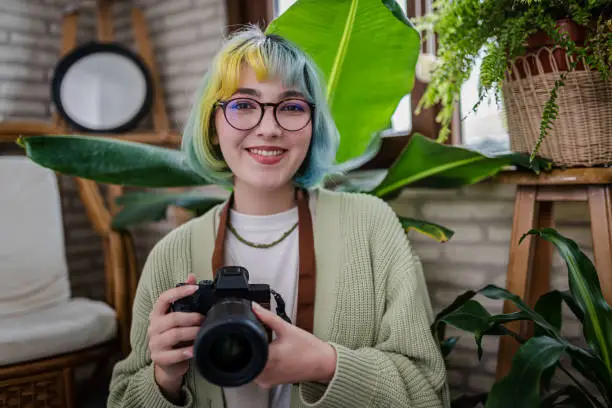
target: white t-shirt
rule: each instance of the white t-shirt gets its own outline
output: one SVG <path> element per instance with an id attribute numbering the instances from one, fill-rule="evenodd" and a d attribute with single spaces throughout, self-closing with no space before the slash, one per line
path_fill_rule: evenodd
<path id="1" fill-rule="evenodd" d="M 270 288 L 280 294 L 285 302 L 285 311 L 295 324 L 295 303 L 297 299 L 297 288 L 299 272 L 299 252 L 298 227 L 282 241 L 271 248 L 255 248 L 241 243 L 229 229 L 226 231 L 225 256 L 224 262 L 226 266 L 235 265 L 245 267 L 249 273 L 249 283 L 261 283 L 270 285 Z M 278 239 L 298 221 L 298 211 L 296 207 L 284 212 L 265 216 L 256 216 L 243 214 L 230 210 L 230 222 L 241 237 L 253 243 L 270 243 Z M 224 389 L 227 408 L 290 408 L 290 384 L 278 386 L 271 390 L 262 389 L 252 382 L 239 387 Z M 313 218 L 316 198 L 314 193 L 310 193 L 309 207 Z M 276 312 L 276 304 L 273 297 L 271 303 L 271 310 Z"/>

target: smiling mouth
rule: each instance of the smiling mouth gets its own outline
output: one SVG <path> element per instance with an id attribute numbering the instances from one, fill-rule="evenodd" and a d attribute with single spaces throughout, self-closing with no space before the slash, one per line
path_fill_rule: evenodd
<path id="1" fill-rule="evenodd" d="M 281 156 L 286 150 L 282 149 L 267 149 L 247 148 L 249 149 L 245 149 L 250 153 L 260 156 L 267 157 Z"/>

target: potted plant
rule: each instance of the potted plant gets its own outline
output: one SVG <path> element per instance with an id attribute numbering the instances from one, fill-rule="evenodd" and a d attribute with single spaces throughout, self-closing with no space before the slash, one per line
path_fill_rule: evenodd
<path id="1" fill-rule="evenodd" d="M 459 97 L 462 84 L 469 78 L 478 59 L 483 58 L 479 78 L 479 98 L 472 111 L 491 95 L 504 104 L 512 150 L 520 152 L 538 153 L 560 166 L 597 165 L 612 163 L 612 85 L 609 80 L 612 63 L 612 4 L 607 0 L 434 0 L 432 12 L 418 21 L 417 25 L 436 34 L 437 42 L 437 62 L 431 81 L 417 108 L 430 107 L 440 102 L 442 107 L 437 119 L 443 126 L 438 139 L 443 140 L 448 136 L 454 108 Z"/>
<path id="2" fill-rule="evenodd" d="M 450 305 L 438 314 L 432 326 L 432 331 L 438 338 L 446 355 L 450 352 L 457 341 L 456 337 L 444 338 L 445 325 L 450 325 L 474 335 L 480 360 L 482 353 L 482 340 L 488 336 L 511 336 L 522 344 L 514 358 L 509 374 L 497 382 L 488 393 L 457 398 L 453 403 L 454 407 L 473 407 L 482 402 L 486 408 L 545 407 L 612 408 L 612 309 L 603 296 L 597 273 L 591 261 L 579 248 L 575 242 L 551 228 L 526 232 L 521 241 L 528 235 L 535 235 L 552 243 L 567 265 L 569 285 L 569 292 L 553 290 L 541 296 L 533 308 L 526 304 L 517 296 L 495 285 L 488 285 L 479 290 L 463 293 Z M 561 335 L 563 302 L 567 305 L 582 325 L 584 338 L 589 346 L 581 347 L 571 343 Z M 474 298 L 477 294 L 493 299 L 501 299 L 512 302 L 519 311 L 512 313 L 492 315 Z M 527 321 L 534 325 L 534 336 L 527 339 L 507 328 L 504 324 L 518 320 Z M 561 371 L 571 380 L 569 384 L 555 390 L 551 390 L 551 381 L 557 370 Z M 578 375 L 570 370 L 570 365 Z"/>
<path id="3" fill-rule="evenodd" d="M 490 157 L 461 147 L 445 146 L 419 135 L 414 135 L 391 167 L 380 171 L 361 172 L 356 170 L 377 154 L 381 144 L 381 132 L 386 129 L 400 99 L 412 89 L 420 46 L 420 37 L 395 0 L 365 0 L 358 2 L 340 2 L 324 0 L 299 0 L 269 25 L 266 31 L 283 35 L 308 52 L 320 68 L 327 82 L 327 99 L 342 137 L 336 158 L 338 165 L 325 181 L 325 186 L 338 190 L 370 193 L 388 199 L 395 197 L 405 186 L 434 187 L 456 187 L 479 182 L 510 166 L 529 168 L 527 157 L 521 154 L 507 154 Z M 104 138 L 76 135 L 62 136 L 25 136 L 21 142 L 30 158 L 40 164 L 62 173 L 110 184 L 151 188 L 165 188 L 209 185 L 207 180 L 193 173 L 180 152 L 176 150 Z M 165 218 L 168 205 L 179 206 L 199 215 L 224 199 L 196 189 L 184 192 L 151 191 L 125 194 L 117 201 L 122 210 L 114 217 L 113 226 L 119 229 Z M 416 229 L 443 243 L 451 237 L 452 231 L 427 221 L 400 217 L 406 230 Z M 536 171 L 550 169 L 550 164 L 540 159 Z M 329 19 L 323 24 L 321 18 Z"/>

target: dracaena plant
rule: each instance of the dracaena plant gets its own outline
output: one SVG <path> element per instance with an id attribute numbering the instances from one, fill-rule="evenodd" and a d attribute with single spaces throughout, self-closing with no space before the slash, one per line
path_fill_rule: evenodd
<path id="1" fill-rule="evenodd" d="M 481 289 L 463 293 L 450 305 L 438 314 L 432 326 L 432 330 L 439 340 L 445 355 L 449 354 L 457 341 L 457 337 L 444 338 L 444 329 L 448 325 L 473 334 L 476 342 L 478 358 L 482 357 L 482 340 L 488 336 L 511 336 L 522 344 L 513 359 L 509 374 L 497 382 L 488 393 L 458 398 L 453 405 L 457 407 L 471 407 L 483 402 L 487 408 L 545 407 L 612 408 L 612 309 L 603 296 L 597 273 L 590 259 L 581 251 L 576 243 L 553 229 L 547 229 L 531 230 L 522 237 L 521 242 L 528 234 L 551 242 L 566 263 L 569 283 L 569 291 L 553 290 L 541 296 L 533 308 L 517 296 L 502 288 L 490 284 Z M 583 334 L 588 346 L 580 347 L 567 340 L 561 333 L 563 319 L 562 308 L 564 302 L 582 325 Z M 491 315 L 475 298 L 476 294 L 492 299 L 501 299 L 512 302 L 518 311 L 512 313 Z M 504 325 L 519 320 L 532 322 L 534 326 L 534 336 L 527 340 Z M 551 390 L 551 379 L 557 371 L 563 372 L 569 380 L 569 384 L 555 390 Z M 579 376 L 567 369 L 572 366 Z"/>
<path id="2" fill-rule="evenodd" d="M 381 145 L 380 132 L 388 128 L 393 113 L 402 97 L 411 91 L 414 81 L 416 63 L 420 47 L 419 34 L 394 0 L 363 0 L 357 1 L 299 0 L 269 25 L 266 32 L 279 34 L 294 42 L 308 53 L 320 68 L 325 78 L 327 99 L 341 135 L 341 140 L 336 158 L 337 166 L 324 182 L 325 186 L 338 190 L 363 192 L 391 199 L 407 186 L 432 187 L 456 187 L 481 181 L 512 165 L 528 168 L 528 162 L 523 155 L 513 154 L 490 157 L 460 147 L 442 146 L 420 135 L 414 135 L 391 168 L 372 172 L 355 171 L 377 154 Z M 74 136 L 39 136 L 23 138 L 21 142 L 29 156 L 38 163 L 62 173 L 90 179 L 104 183 L 153 188 L 199 186 L 209 184 L 206 179 L 192 172 L 181 153 L 171 149 L 78 135 Z M 113 220 L 114 227 L 121 230 L 139 223 L 164 219 L 168 205 L 176 205 L 201 214 L 224 199 L 195 190 L 184 193 L 156 191 L 127 194 L 119 198 L 118 203 L 122 209 Z M 448 240 L 454 232 L 437 224 L 399 216 L 406 231 L 414 229 L 426 234 L 441 242 Z M 539 160 L 535 171 L 550 169 L 550 163 Z"/>

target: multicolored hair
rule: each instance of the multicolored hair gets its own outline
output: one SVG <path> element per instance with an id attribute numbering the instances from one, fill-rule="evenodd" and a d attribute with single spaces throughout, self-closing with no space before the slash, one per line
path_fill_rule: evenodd
<path id="1" fill-rule="evenodd" d="M 318 185 L 333 166 L 339 141 L 339 134 L 330 112 L 324 92 L 323 78 L 314 62 L 299 48 L 287 40 L 277 35 L 265 34 L 257 26 L 249 26 L 231 35 L 213 60 L 211 68 L 204 76 L 183 132 L 182 147 L 191 168 L 203 177 L 214 183 L 227 187 L 233 186 L 233 176 L 218 147 L 213 145 L 214 127 L 213 115 L 218 101 L 229 98 L 238 89 L 241 68 L 246 64 L 254 70 L 257 78 L 262 81 L 271 78 L 279 79 L 286 86 L 299 91 L 314 105 L 311 142 L 304 162 L 294 177 L 293 182 L 300 187 L 309 188 Z"/>

